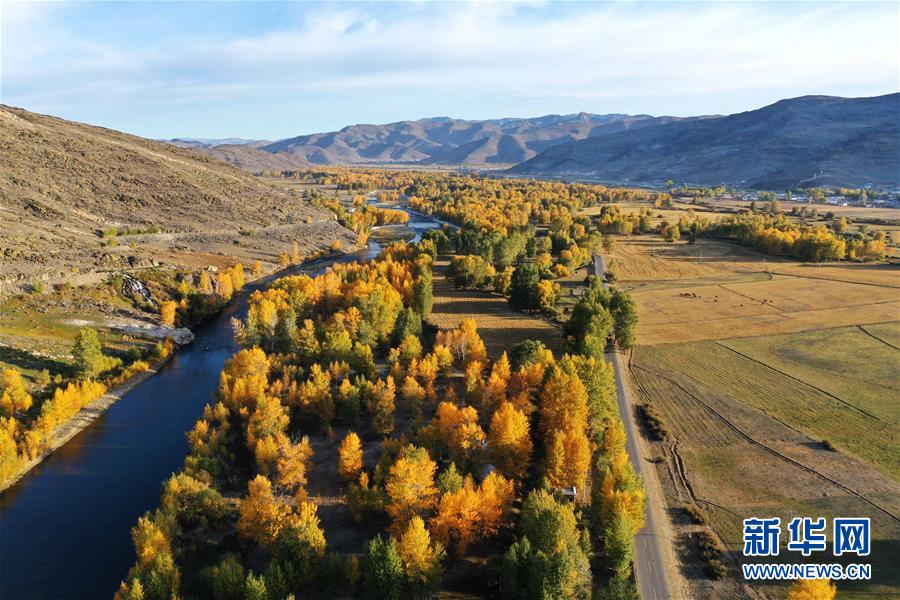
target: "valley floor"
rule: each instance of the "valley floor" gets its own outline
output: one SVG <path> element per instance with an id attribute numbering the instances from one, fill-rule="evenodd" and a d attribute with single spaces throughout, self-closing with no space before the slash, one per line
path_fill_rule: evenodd
<path id="1" fill-rule="evenodd" d="M 786 585 L 745 583 L 740 572 L 743 518 L 779 516 L 784 524 L 795 516 L 863 516 L 873 519 L 872 582 L 837 584 L 841 598 L 859 598 L 900 593 L 900 584 L 893 561 L 900 548 L 900 387 L 895 376 L 900 362 L 900 270 L 896 266 L 847 264 L 811 265 L 764 257 L 734 244 L 701 240 L 694 244 L 669 244 L 647 236 L 623 239 L 613 254 L 621 287 L 630 291 L 639 308 L 638 345 L 630 356 L 629 367 L 641 400 L 656 409 L 668 431 L 667 439 L 649 444 L 675 529 L 683 572 L 699 598 L 731 598 L 743 593 L 755 598 L 782 598 Z M 704 573 L 696 535 L 710 526 L 726 547 L 727 578 L 715 582 Z M 699 507 L 709 524 L 698 523 L 684 507 Z M 801 563 L 803 555 L 782 551 L 781 560 Z M 828 557 L 810 562 L 834 562 Z"/>

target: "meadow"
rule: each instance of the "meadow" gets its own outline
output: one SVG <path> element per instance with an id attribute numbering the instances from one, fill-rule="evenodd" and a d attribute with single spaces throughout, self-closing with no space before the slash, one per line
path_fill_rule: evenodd
<path id="1" fill-rule="evenodd" d="M 448 261 L 435 261 L 434 303 L 430 319 L 433 324 L 443 330 L 453 329 L 464 319 L 475 319 L 478 324 L 478 331 L 485 344 L 489 358 L 496 360 L 505 351 L 516 344 L 529 339 L 540 341 L 558 356 L 562 353 L 563 341 L 561 329 L 545 319 L 515 311 L 511 308 L 507 299 L 500 295 L 480 291 L 456 289 L 444 276 Z"/>
<path id="2" fill-rule="evenodd" d="M 750 593 L 760 597 L 783 597 L 786 585 L 745 585 L 739 572 L 742 544 L 741 519 L 756 516 L 868 516 L 874 520 L 873 583 L 838 584 L 839 598 L 898 594 L 900 582 L 890 566 L 900 544 L 900 504 L 897 492 L 900 479 L 900 386 L 895 375 L 900 362 L 900 269 L 894 264 L 808 264 L 763 255 L 737 244 L 706 239 L 672 244 L 647 235 L 620 237 L 609 256 L 618 285 L 630 292 L 638 307 L 638 345 L 630 355 L 630 369 L 641 401 L 652 406 L 669 432 L 665 441 L 649 442 L 647 459 L 654 458 L 678 540 L 682 573 L 701 597 L 724 598 Z M 728 577 L 718 582 L 704 575 L 695 537 L 708 525 L 728 550 Z M 703 526 L 685 512 L 684 506 L 697 506 L 709 524 Z M 781 559 L 793 561 L 803 557 L 789 552 Z"/>

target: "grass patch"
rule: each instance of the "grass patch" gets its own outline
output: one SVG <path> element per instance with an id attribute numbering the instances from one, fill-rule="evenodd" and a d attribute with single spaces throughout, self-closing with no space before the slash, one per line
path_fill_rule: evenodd
<path id="1" fill-rule="evenodd" d="M 895 423 L 870 416 L 854 409 L 863 403 L 858 395 L 838 399 L 810 384 L 822 382 L 813 378 L 809 385 L 713 342 L 692 343 L 639 347 L 640 364 L 652 371 L 680 373 L 694 382 L 702 394 L 712 401 L 718 396 L 728 397 L 759 410 L 799 429 L 814 439 L 829 439 L 856 456 L 875 465 L 896 479 L 900 479 L 900 430 Z M 847 361 L 859 361 L 855 368 L 862 379 L 867 371 L 866 358 L 847 353 Z"/>

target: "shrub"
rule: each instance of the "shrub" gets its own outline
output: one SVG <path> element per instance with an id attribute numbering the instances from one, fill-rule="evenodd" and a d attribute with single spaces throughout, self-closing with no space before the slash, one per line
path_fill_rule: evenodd
<path id="1" fill-rule="evenodd" d="M 686 504 L 683 508 L 688 515 L 695 524 L 706 525 L 708 521 L 704 511 L 694 504 Z"/>
<path id="2" fill-rule="evenodd" d="M 639 416 L 652 438 L 656 441 L 664 441 L 668 436 L 668 431 L 659 414 L 650 403 L 635 406 Z"/>

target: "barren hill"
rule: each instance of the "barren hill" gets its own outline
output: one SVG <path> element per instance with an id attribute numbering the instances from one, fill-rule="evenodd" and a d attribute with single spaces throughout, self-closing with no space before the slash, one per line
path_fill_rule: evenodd
<path id="1" fill-rule="evenodd" d="M 333 221 L 331 215 L 270 187 L 228 164 L 191 151 L 106 129 L 36 114 L 17 108 L 0 106 L 0 256 L 0 282 L 7 291 L 38 277 L 46 281 L 68 280 L 102 271 L 121 269 L 162 259 L 166 262 L 190 262 L 212 264 L 216 255 L 274 261 L 278 253 L 290 247 L 295 240 L 310 248 L 327 246 L 336 238 L 351 246 L 355 237 Z"/>
<path id="2" fill-rule="evenodd" d="M 224 144 L 198 148 L 198 150 L 208 155 L 230 163 L 243 170 L 253 173 L 260 173 L 264 171 L 270 171 L 281 172 L 309 168 L 310 164 L 300 156 L 284 153 L 271 153 L 249 144 Z"/>
<path id="3" fill-rule="evenodd" d="M 551 115 L 533 118 L 514 118 L 472 121 L 441 117 L 379 125 L 352 125 L 335 132 L 311 134 L 278 141 L 261 147 L 264 151 L 300 158 L 313 164 L 353 164 L 394 162 L 457 165 L 511 164 L 521 162 L 552 146 L 577 140 L 674 121 L 675 117 L 632 116 L 620 114 L 598 115 L 580 113 L 571 115 Z"/>
<path id="4" fill-rule="evenodd" d="M 511 169 L 514 174 L 594 177 L 606 180 L 654 183 L 668 180 L 704 184 L 730 184 L 745 187 L 776 189 L 803 186 L 896 186 L 900 185 L 900 93 L 870 98 L 849 98 L 810 96 L 784 100 L 760 109 L 715 119 L 687 120 L 649 128 L 636 129 L 555 146 Z"/>

